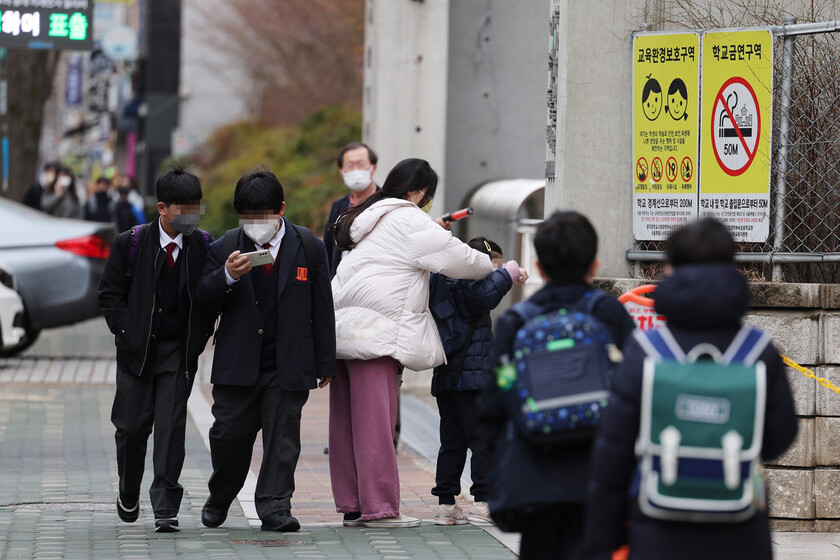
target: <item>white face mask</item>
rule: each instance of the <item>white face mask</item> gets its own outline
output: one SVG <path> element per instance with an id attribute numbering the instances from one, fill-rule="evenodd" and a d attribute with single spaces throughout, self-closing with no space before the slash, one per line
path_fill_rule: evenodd
<path id="1" fill-rule="evenodd" d="M 255 242 L 257 245 L 261 246 L 270 241 L 279 229 L 279 220 L 240 220 L 240 224 L 243 228 L 245 235 Z"/>
<path id="2" fill-rule="evenodd" d="M 72 178 L 68 176 L 64 176 L 59 179 L 59 182 L 58 182 L 60 186 L 65 188 L 69 187 L 72 183 Z"/>
<path id="3" fill-rule="evenodd" d="M 346 185 L 351 191 L 358 192 L 365 190 L 370 184 L 372 180 L 371 175 L 373 169 L 363 170 L 357 170 L 349 171 L 343 174 L 343 179 Z"/>
<path id="4" fill-rule="evenodd" d="M 46 186 L 51 184 L 54 180 L 55 179 L 55 175 L 56 174 L 52 173 L 43 172 L 41 175 L 41 179 L 40 181 L 42 186 Z"/>

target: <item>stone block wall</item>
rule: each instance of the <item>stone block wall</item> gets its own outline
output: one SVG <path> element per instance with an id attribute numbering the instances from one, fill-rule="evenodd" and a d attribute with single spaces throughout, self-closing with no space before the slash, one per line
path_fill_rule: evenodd
<path id="1" fill-rule="evenodd" d="M 788 368 L 787 375 L 799 420 L 799 436 L 785 454 L 766 465 L 770 512 L 774 529 L 782 531 L 840 531 L 840 394 L 820 385 L 816 380 L 805 377 L 796 369 Z M 840 285 L 751 283 L 751 308 L 745 320 L 771 334 L 775 344 L 782 354 L 840 387 Z M 596 283 L 599 287 L 617 295 L 644 283 L 638 280 L 622 279 L 599 279 Z"/>

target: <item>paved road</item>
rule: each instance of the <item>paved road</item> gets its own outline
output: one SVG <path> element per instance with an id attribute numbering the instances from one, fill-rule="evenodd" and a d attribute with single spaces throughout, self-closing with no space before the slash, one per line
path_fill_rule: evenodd
<path id="1" fill-rule="evenodd" d="M 183 531 L 176 535 L 158 535 L 153 532 L 153 517 L 147 506 L 148 475 L 144 486 L 142 518 L 135 524 L 119 523 L 113 505 L 117 486 L 112 427 L 109 421 L 114 372 L 110 338 L 101 319 L 70 329 L 49 331 L 21 358 L 0 360 L 0 558 L 258 558 L 282 556 L 300 558 L 515 558 L 508 546 L 516 549 L 516 537 L 471 527 L 439 528 L 430 523 L 436 502 L 431 495 L 437 428 L 436 410 L 423 400 L 409 394 L 404 397 L 404 438 L 399 460 L 403 512 L 426 519 L 420 528 L 387 531 L 343 528 L 334 510 L 329 485 L 327 457 L 323 452 L 328 414 L 327 391 L 314 391 L 304 410 L 302 455 L 296 477 L 297 487 L 293 507 L 304 525 L 302 532 L 291 534 L 262 533 L 257 527 L 251 498 L 253 475 L 223 528 L 209 530 L 200 524 L 200 509 L 206 499 L 210 460 L 206 445 L 210 398 L 205 360 L 190 403 L 191 422 L 187 435 L 187 454 L 182 481 L 186 493 L 179 517 Z M 776 559 L 835 560 L 840 557 L 840 534 L 774 533 Z M 252 471 L 258 470 L 261 447 L 257 444 Z M 277 547 L 289 549 L 283 552 L 268 550 Z"/>

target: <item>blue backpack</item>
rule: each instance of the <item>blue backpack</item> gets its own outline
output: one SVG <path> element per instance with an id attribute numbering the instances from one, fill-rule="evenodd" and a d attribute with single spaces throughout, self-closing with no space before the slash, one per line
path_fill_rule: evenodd
<path id="1" fill-rule="evenodd" d="M 559 309 L 546 311 L 530 301 L 518 304 L 510 309 L 521 318 L 523 324 L 516 334 L 511 355 L 503 355 L 496 370 L 497 383 L 513 423 L 526 440 L 536 445 L 547 445 L 592 439 L 599 424 L 602 410 L 607 404 L 608 393 L 616 364 L 620 359 L 620 354 L 604 324 L 592 313 L 595 307 L 607 294 L 591 289 L 576 301 Z"/>

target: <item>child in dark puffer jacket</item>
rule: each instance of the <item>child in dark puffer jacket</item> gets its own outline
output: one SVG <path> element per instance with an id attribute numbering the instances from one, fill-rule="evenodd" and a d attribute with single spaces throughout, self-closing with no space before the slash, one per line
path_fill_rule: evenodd
<path id="1" fill-rule="evenodd" d="M 513 261 L 503 264 L 502 251 L 498 244 L 483 237 L 476 237 L 467 242 L 471 247 L 488 255 L 498 269 L 481 281 L 457 280 L 433 273 L 431 283 L 443 282 L 454 300 L 457 313 L 469 340 L 465 347 L 447 354 L 447 363 L 434 368 L 431 391 L 436 400 L 440 414 L 440 447 L 436 469 L 436 485 L 431 492 L 440 499 L 435 518 L 435 525 L 461 525 L 470 522 L 480 525 L 492 524 L 486 501 L 485 479 L 490 461 L 487 443 L 477 432 L 476 399 L 485 385 L 491 381 L 490 353 L 493 341 L 492 324 L 490 313 L 501 301 L 515 283 L 524 283 L 528 274 Z M 475 500 L 467 515 L 457 504 L 454 497 L 461 493 L 460 478 L 466 462 L 467 448 L 472 452 L 471 466 L 472 484 L 470 491 Z"/>

